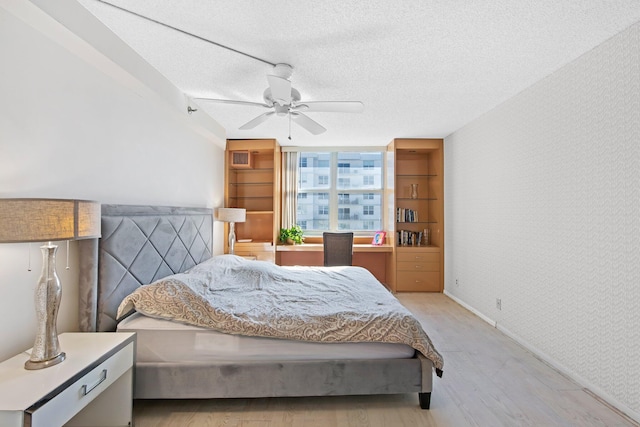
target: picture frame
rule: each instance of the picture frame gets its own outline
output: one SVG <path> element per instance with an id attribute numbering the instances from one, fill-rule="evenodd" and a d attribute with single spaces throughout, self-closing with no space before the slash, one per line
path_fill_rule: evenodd
<path id="1" fill-rule="evenodd" d="M 385 242 L 386 232 L 384 231 L 377 231 L 374 235 L 372 242 L 372 245 L 380 246 L 384 244 Z"/>

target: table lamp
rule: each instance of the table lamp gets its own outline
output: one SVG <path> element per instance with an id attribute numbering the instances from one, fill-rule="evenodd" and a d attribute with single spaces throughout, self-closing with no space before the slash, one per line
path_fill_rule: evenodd
<path id="1" fill-rule="evenodd" d="M 227 222 L 229 223 L 229 228 L 228 245 L 230 254 L 234 254 L 234 249 L 236 237 L 235 234 L 235 222 L 245 222 L 246 218 L 246 209 L 242 208 L 218 208 L 216 211 L 216 218 L 218 221 Z"/>
<path id="2" fill-rule="evenodd" d="M 25 364 L 25 368 L 31 370 L 46 368 L 64 361 L 66 355 L 60 348 L 57 332 L 57 316 L 61 299 L 61 285 L 56 270 L 56 261 L 55 257 L 58 246 L 51 242 L 61 240 L 74 240 L 96 238 L 100 237 L 101 229 L 101 216 L 100 203 L 92 201 L 60 199 L 26 199 L 0 199 L 0 243 L 35 242 L 49 242 L 41 247 L 43 258 L 42 272 L 35 291 L 35 301 L 37 328 L 35 342 L 29 359 Z"/>

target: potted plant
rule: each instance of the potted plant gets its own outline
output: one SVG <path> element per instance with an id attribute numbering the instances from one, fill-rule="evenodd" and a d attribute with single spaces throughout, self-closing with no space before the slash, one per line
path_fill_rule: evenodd
<path id="1" fill-rule="evenodd" d="M 304 239 L 303 236 L 303 231 L 301 227 L 297 225 L 287 228 L 280 228 L 279 240 L 283 243 L 290 244 L 302 244 Z"/>

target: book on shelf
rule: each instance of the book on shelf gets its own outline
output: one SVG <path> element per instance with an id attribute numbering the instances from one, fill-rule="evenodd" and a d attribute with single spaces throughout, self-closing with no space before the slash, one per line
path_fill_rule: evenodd
<path id="1" fill-rule="evenodd" d="M 430 243 L 430 229 L 425 229 L 419 232 L 408 230 L 400 230 L 396 231 L 396 246 L 428 246 Z"/>
<path id="2" fill-rule="evenodd" d="M 411 209 L 401 208 L 396 208 L 396 222 L 419 222 L 419 217 L 417 211 Z"/>

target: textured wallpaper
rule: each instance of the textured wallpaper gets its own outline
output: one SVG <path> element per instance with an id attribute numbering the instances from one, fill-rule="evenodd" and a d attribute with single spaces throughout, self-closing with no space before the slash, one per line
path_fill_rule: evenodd
<path id="1" fill-rule="evenodd" d="M 445 139 L 445 215 L 446 219 L 445 290 L 554 361 L 594 390 L 637 418 L 640 413 L 640 22 L 587 53 Z M 501 298 L 501 311 L 496 308 L 496 298 Z"/>

